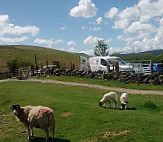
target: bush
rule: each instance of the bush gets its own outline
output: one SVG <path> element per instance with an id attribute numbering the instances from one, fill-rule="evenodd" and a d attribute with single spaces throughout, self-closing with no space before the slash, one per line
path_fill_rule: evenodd
<path id="1" fill-rule="evenodd" d="M 15 70 L 18 69 L 19 66 L 17 60 L 11 60 L 7 62 L 9 70 L 9 72 L 13 73 L 14 77 L 16 75 Z"/>
<path id="2" fill-rule="evenodd" d="M 146 101 L 143 106 L 143 107 L 151 110 L 155 110 L 158 109 L 158 106 L 152 102 L 150 101 Z"/>

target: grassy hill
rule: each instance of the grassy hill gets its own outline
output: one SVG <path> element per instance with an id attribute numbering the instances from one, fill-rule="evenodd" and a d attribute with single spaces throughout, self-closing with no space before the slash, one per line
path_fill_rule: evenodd
<path id="1" fill-rule="evenodd" d="M 144 52 L 135 53 L 125 54 L 115 54 L 115 56 L 118 56 L 122 58 L 127 61 L 134 60 L 152 60 L 154 62 L 163 62 L 163 50 L 161 49 L 157 50 L 153 50 Z"/>
<path id="2" fill-rule="evenodd" d="M 6 63 L 12 60 L 18 60 L 16 61 L 20 64 L 18 65 L 24 66 L 33 65 L 35 62 L 35 55 L 37 56 L 37 60 L 39 67 L 42 63 L 43 66 L 46 65 L 46 61 L 48 60 L 49 64 L 53 64 L 54 59 L 55 60 L 58 60 L 60 64 L 60 66 L 64 68 L 69 67 L 70 67 L 70 62 L 74 63 L 77 68 L 79 65 L 79 58 L 80 54 L 71 53 L 57 50 L 46 48 L 34 46 L 18 45 L 0 45 L 0 72 L 7 71 L 8 68 Z"/>

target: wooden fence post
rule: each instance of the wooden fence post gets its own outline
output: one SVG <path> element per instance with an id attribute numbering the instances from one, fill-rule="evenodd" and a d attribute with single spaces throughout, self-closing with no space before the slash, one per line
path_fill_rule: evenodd
<path id="1" fill-rule="evenodd" d="M 151 74 L 153 74 L 153 62 L 151 60 L 150 62 Z"/>
<path id="2" fill-rule="evenodd" d="M 110 63 L 107 63 L 107 67 L 108 73 L 111 71 L 110 68 Z"/>
<path id="3" fill-rule="evenodd" d="M 115 62 L 115 73 L 118 73 L 119 71 L 119 62 Z"/>

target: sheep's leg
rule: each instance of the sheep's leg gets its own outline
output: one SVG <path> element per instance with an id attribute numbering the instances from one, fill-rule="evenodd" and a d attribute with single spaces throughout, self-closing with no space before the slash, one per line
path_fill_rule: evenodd
<path id="1" fill-rule="evenodd" d="M 55 122 L 54 120 L 53 127 L 53 135 L 52 142 L 54 142 L 55 129 Z"/>
<path id="2" fill-rule="evenodd" d="M 126 105 L 122 103 L 121 105 L 121 109 L 125 110 L 126 109 Z"/>
<path id="3" fill-rule="evenodd" d="M 118 102 L 114 101 L 115 106 L 115 110 L 117 107 L 117 103 Z"/>
<path id="4" fill-rule="evenodd" d="M 27 126 L 28 130 L 28 140 L 30 140 L 30 129 L 29 125 Z"/>
<path id="5" fill-rule="evenodd" d="M 129 106 L 127 102 L 126 107 L 125 109 L 129 109 Z"/>
<path id="6" fill-rule="evenodd" d="M 34 136 L 33 127 L 31 125 L 31 136 L 33 139 Z"/>
<path id="7" fill-rule="evenodd" d="M 121 103 L 121 109 L 123 109 L 123 105 Z"/>
<path id="8" fill-rule="evenodd" d="M 45 128 L 46 136 L 46 142 L 48 142 L 49 136 L 49 132 L 48 127 L 46 130 Z"/>
<path id="9" fill-rule="evenodd" d="M 109 107 L 111 110 L 111 101 L 109 101 Z"/>

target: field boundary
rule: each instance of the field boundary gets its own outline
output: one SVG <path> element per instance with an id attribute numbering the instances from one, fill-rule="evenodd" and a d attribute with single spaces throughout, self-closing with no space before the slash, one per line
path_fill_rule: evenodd
<path id="1" fill-rule="evenodd" d="M 21 80 L 11 79 L 7 79 L 5 80 L 0 80 L 0 83 L 5 82 L 12 81 L 27 82 L 34 82 L 47 83 L 51 83 L 64 85 L 75 86 L 80 86 L 94 88 L 102 89 L 112 91 L 121 92 L 125 92 L 129 94 L 139 94 L 146 95 L 144 94 L 153 95 L 163 95 L 163 91 L 149 90 L 142 90 L 130 89 L 115 87 L 110 87 L 102 85 L 98 85 L 92 84 L 83 83 L 67 82 L 55 80 L 47 80 L 33 79 Z"/>

